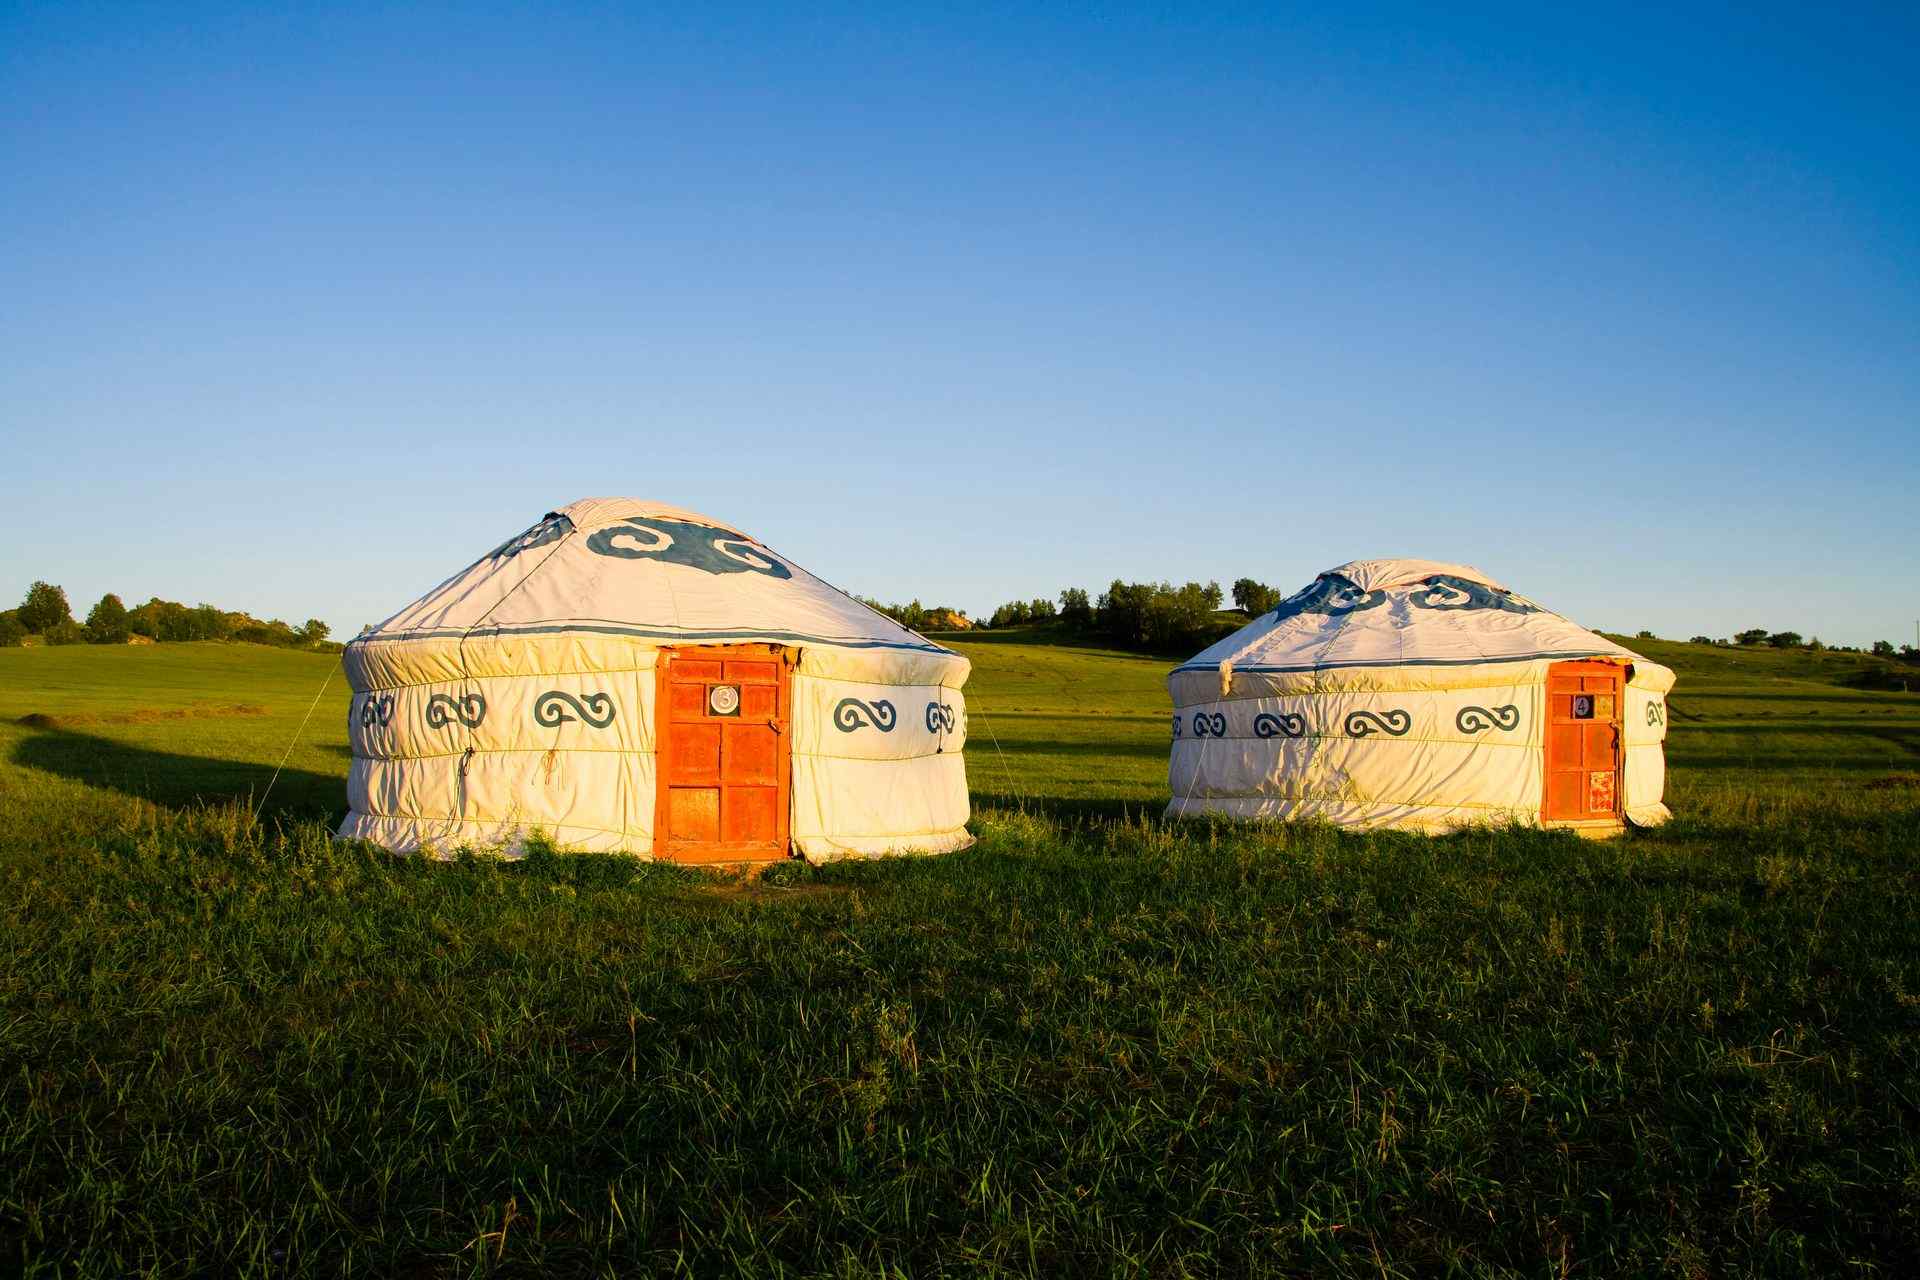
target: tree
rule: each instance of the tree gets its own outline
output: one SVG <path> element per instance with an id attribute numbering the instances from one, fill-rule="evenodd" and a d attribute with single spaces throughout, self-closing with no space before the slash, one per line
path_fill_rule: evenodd
<path id="1" fill-rule="evenodd" d="M 1636 639 L 1646 640 L 1657 639 L 1654 633 L 1650 630 L 1643 629 L 1636 633 Z"/>
<path id="2" fill-rule="evenodd" d="M 990 626 L 997 628 L 1009 626 L 1023 626 L 1033 621 L 1032 607 L 1029 601 L 1014 601 L 998 606 L 990 620 Z"/>
<path id="3" fill-rule="evenodd" d="M 86 620 L 87 641 L 97 644 L 110 644 L 125 643 L 130 633 L 128 611 L 119 597 L 113 593 L 107 593 L 93 607 Z"/>
<path id="4" fill-rule="evenodd" d="M 1690 638 L 1689 644 L 1711 645 L 1715 643 L 1712 638 L 1704 635 L 1697 635 Z"/>
<path id="5" fill-rule="evenodd" d="M 1895 656 L 1896 652 L 1895 646 L 1890 641 L 1880 640 L 1873 643 L 1871 651 L 1874 656 L 1891 658 Z"/>
<path id="6" fill-rule="evenodd" d="M 38 580 L 31 586 L 22 604 L 16 612 L 19 623 L 30 633 L 46 633 L 60 623 L 72 621 L 69 603 L 64 588 Z"/>
<path id="7" fill-rule="evenodd" d="M 318 645 L 325 642 L 330 634 L 330 627 L 322 620 L 310 618 L 301 629 L 300 634 L 305 643 L 312 645 Z"/>
<path id="8" fill-rule="evenodd" d="M 27 633 L 19 621 L 15 610 L 0 611 L 0 647 L 18 647 Z"/>
<path id="9" fill-rule="evenodd" d="M 1236 607 L 1253 617 L 1275 609 L 1282 598 L 1282 594 L 1278 589 L 1250 578 L 1242 578 L 1234 582 L 1231 593 Z"/>
<path id="10" fill-rule="evenodd" d="M 1737 644 L 1744 645 L 1752 645 L 1764 642 L 1769 638 L 1769 632 L 1764 628 L 1754 628 L 1736 633 L 1734 639 Z"/>
<path id="11" fill-rule="evenodd" d="M 227 613 L 210 604 L 202 603 L 189 611 L 191 638 L 197 640 L 226 640 L 231 638 L 235 628 L 233 620 Z"/>
<path id="12" fill-rule="evenodd" d="M 1099 599 L 1096 614 L 1096 628 L 1119 646 L 1161 653 L 1190 648 L 1219 628 L 1213 616 L 1222 596 L 1217 583 L 1202 584 L 1191 582 L 1177 588 L 1168 583 L 1124 583 L 1116 579 Z"/>
<path id="13" fill-rule="evenodd" d="M 1028 603 L 1028 616 L 1035 623 L 1054 620 L 1057 612 L 1054 602 L 1048 598 L 1036 598 Z"/>
<path id="14" fill-rule="evenodd" d="M 1092 608 L 1087 592 L 1080 588 L 1067 588 L 1060 593 L 1059 598 L 1060 605 L 1059 616 L 1063 622 L 1076 626 L 1084 626 L 1090 624 L 1094 618 Z"/>
<path id="15" fill-rule="evenodd" d="M 1766 642 L 1771 646 L 1777 648 L 1799 647 L 1802 643 L 1802 638 L 1799 633 L 1788 631 L 1769 634 L 1766 638 Z"/>

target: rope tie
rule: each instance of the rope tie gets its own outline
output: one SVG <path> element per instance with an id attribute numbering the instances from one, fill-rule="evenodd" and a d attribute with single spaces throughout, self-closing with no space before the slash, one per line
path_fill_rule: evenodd
<path id="1" fill-rule="evenodd" d="M 299 740 L 320 700 L 330 685 L 337 664 L 330 664 L 326 677 L 286 749 L 250 817 L 250 825 L 255 824 L 295 745 Z"/>

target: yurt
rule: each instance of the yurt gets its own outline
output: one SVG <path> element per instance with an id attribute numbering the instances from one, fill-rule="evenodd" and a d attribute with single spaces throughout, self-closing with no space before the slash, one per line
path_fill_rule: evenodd
<path id="1" fill-rule="evenodd" d="M 1596 834 L 1663 822 L 1665 699 L 1674 673 L 1514 593 L 1472 567 L 1421 560 L 1359 560 L 1328 571 L 1280 605 L 1175 669 L 1169 678 L 1174 710 L 1169 815 L 1322 819 L 1342 826 L 1438 832 L 1473 824 L 1565 826 Z"/>
<path id="2" fill-rule="evenodd" d="M 338 833 L 403 851 L 522 850 L 536 832 L 562 849 L 621 852 L 680 862 L 739 862 L 954 850 L 970 843 L 964 762 L 968 660 L 900 626 L 730 526 L 694 512 L 628 498 L 594 498 L 559 508 L 347 645 L 342 660 L 351 685 L 349 812 Z"/>

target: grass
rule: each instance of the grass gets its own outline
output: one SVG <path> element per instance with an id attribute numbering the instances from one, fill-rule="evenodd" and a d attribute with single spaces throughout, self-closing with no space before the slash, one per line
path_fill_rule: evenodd
<path id="1" fill-rule="evenodd" d="M 1317 827 L 1165 826 L 1165 662 L 1003 637 L 969 643 L 977 848 L 949 857 L 779 870 L 756 882 L 724 882 L 619 858 L 554 856 L 432 865 L 329 842 L 323 823 L 343 802 L 345 692 L 335 678 L 257 824 L 248 815 L 333 660 L 249 646 L 0 651 L 0 1270 L 26 1275 L 233 1274 L 1268 1275 L 1905 1274 L 1920 1251 L 1920 947 L 1914 936 L 1920 696 L 1855 689 L 1845 661 L 1634 642 L 1677 669 L 1669 827 L 1602 844 L 1533 832 L 1352 836 Z"/>

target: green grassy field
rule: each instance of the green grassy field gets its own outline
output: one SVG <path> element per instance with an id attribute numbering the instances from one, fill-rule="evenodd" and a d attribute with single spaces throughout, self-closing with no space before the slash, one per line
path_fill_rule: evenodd
<path id="1" fill-rule="evenodd" d="M 247 816 L 336 659 L 250 646 L 0 650 L 0 1269 L 28 1275 L 1065 1274 L 1906 1274 L 1920 1254 L 1920 695 L 1851 688 L 1870 664 L 1843 656 L 1632 643 L 1678 670 L 1670 756 L 1674 824 L 1606 843 L 1531 832 L 1348 836 L 1317 828 L 1164 827 L 1167 663 L 1008 634 L 968 641 L 976 849 L 726 883 L 610 857 L 426 863 L 329 843 L 324 823 L 343 807 L 345 689 L 335 676 L 256 824 Z"/>

